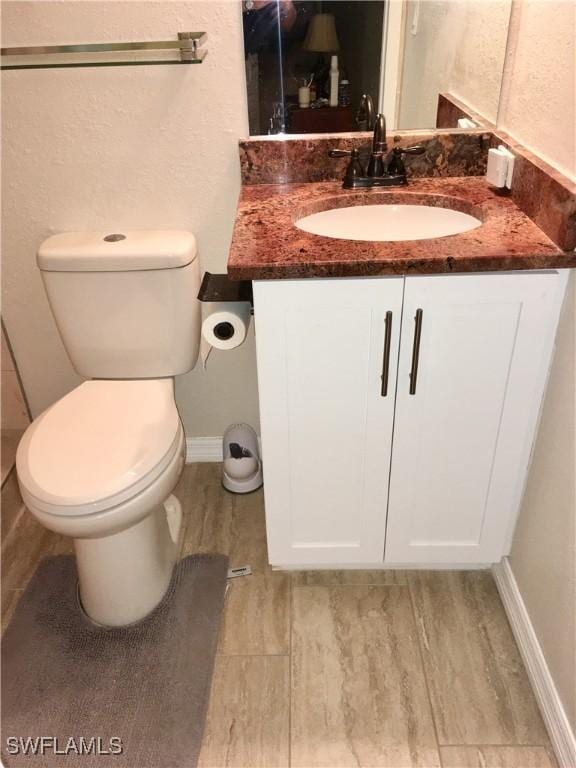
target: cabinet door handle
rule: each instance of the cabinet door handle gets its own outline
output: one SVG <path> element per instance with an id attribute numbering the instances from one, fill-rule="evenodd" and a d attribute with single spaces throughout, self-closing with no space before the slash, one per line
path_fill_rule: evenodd
<path id="1" fill-rule="evenodd" d="M 423 310 L 420 308 L 416 310 L 415 321 L 414 337 L 413 341 L 412 360 L 410 375 L 410 382 L 409 395 L 416 395 L 417 376 L 418 372 L 419 357 L 422 326 Z"/>
<path id="2" fill-rule="evenodd" d="M 389 367 L 390 365 L 391 340 L 393 312 L 387 310 L 385 318 L 385 333 L 383 359 L 383 364 L 381 380 L 382 380 L 381 389 L 381 396 L 386 397 L 388 393 Z"/>

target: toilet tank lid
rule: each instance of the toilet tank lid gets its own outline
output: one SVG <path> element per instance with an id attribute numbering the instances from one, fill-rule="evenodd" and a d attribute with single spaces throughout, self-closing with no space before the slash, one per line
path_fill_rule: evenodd
<path id="1" fill-rule="evenodd" d="M 180 230 L 124 230 L 119 232 L 102 231 L 82 232 L 65 232 L 50 237 L 41 244 L 37 256 L 39 268 L 44 271 L 82 272 L 87 271 L 128 271 L 168 269 L 182 267 L 192 262 L 197 256 L 196 239 L 191 232 Z"/>

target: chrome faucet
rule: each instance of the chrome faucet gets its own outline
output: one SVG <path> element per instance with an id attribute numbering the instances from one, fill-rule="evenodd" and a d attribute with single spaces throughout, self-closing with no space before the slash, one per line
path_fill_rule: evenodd
<path id="1" fill-rule="evenodd" d="M 400 186 L 408 184 L 406 170 L 403 160 L 403 155 L 420 155 L 425 153 L 425 147 L 420 145 L 404 148 L 394 147 L 391 152 L 387 155 L 386 126 L 385 114 L 379 113 L 375 120 L 371 151 L 367 166 L 365 170 L 360 159 L 360 153 L 358 149 L 346 150 L 333 149 L 329 151 L 329 156 L 335 158 L 350 157 L 350 162 L 347 167 L 343 182 L 343 188 L 367 188 L 385 186 Z"/>

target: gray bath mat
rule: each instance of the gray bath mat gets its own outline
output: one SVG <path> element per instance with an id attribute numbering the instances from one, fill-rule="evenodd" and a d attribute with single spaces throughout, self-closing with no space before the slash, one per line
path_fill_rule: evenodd
<path id="1" fill-rule="evenodd" d="M 75 561 L 71 556 L 44 559 L 22 597 L 2 642 L 2 742 L 3 764 L 10 767 L 41 766 L 48 768 L 193 768 L 197 763 L 210 691 L 220 616 L 223 608 L 228 562 L 224 555 L 201 555 L 184 558 L 176 568 L 169 592 L 157 609 L 147 618 L 131 627 L 107 629 L 94 626 L 84 616 L 77 606 Z M 22 755 L 25 747 L 45 754 Z"/>

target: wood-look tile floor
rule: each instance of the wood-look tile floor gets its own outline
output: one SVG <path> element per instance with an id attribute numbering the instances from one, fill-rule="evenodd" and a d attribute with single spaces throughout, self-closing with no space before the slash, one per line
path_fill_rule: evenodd
<path id="1" fill-rule="evenodd" d="M 268 566 L 262 490 L 246 496 L 229 495 L 220 485 L 220 465 L 199 464 L 186 467 L 176 491 L 184 506 L 182 555 L 198 552 L 228 553 L 232 565 L 251 564 L 254 575 L 233 580 L 229 584 L 200 763 L 200 768 L 359 768 L 556 768 L 555 759 L 490 572 L 359 571 L 275 572 Z M 3 623 L 7 622 L 24 587 L 43 556 L 70 551 L 69 541 L 43 530 L 28 514 L 6 538 L 2 550 Z"/>

